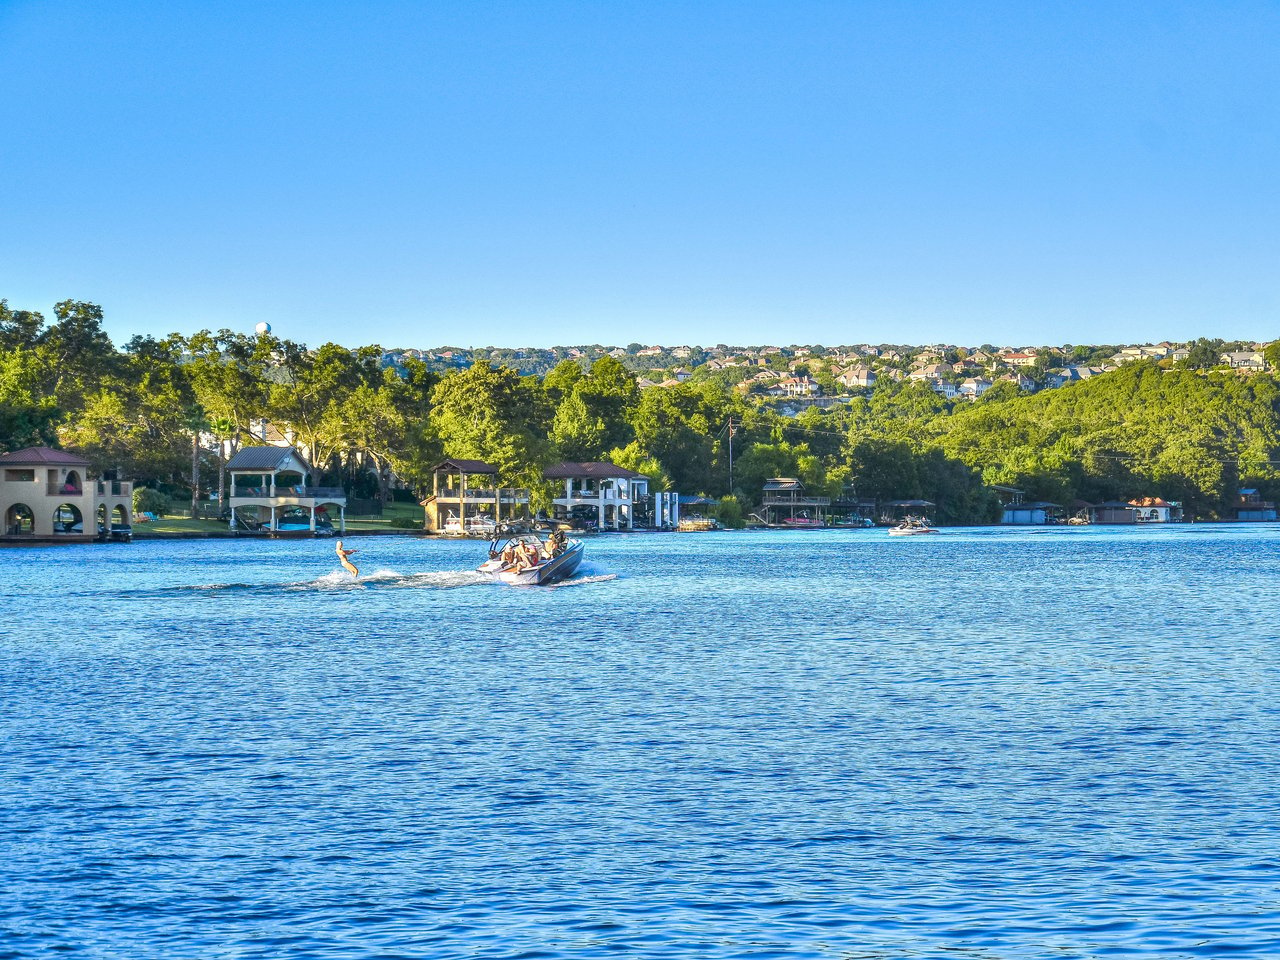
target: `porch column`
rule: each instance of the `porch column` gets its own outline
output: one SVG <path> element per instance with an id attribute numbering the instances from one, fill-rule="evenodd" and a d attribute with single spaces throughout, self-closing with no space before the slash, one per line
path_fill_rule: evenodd
<path id="1" fill-rule="evenodd" d="M 603 530 L 605 526 L 605 508 L 603 496 L 603 491 L 599 491 L 597 500 L 598 508 L 598 529 Z"/>
<path id="2" fill-rule="evenodd" d="M 310 508 L 310 521 L 309 525 L 311 534 L 314 534 L 316 530 L 316 521 L 315 517 L 316 509 L 314 503 Z"/>
<path id="3" fill-rule="evenodd" d="M 339 505 L 340 511 L 340 531 L 338 532 L 345 534 L 345 504 Z"/>
<path id="4" fill-rule="evenodd" d="M 269 494 L 272 499 L 276 496 L 276 474 L 274 471 L 269 474 Z"/>
<path id="5" fill-rule="evenodd" d="M 459 492 L 459 518 L 462 530 L 466 533 L 466 498 L 467 490 L 466 486 L 467 478 L 466 472 L 460 474 L 461 480 L 461 488 Z"/>

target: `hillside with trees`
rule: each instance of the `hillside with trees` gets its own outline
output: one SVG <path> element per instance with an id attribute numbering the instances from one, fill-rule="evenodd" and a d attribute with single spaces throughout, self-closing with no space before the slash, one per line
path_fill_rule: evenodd
<path id="1" fill-rule="evenodd" d="M 1179 362 L 1144 358 L 1058 389 L 1026 394 L 1015 378 L 996 382 L 974 400 L 946 396 L 904 372 L 932 356 L 885 350 L 876 385 L 797 412 L 745 385 L 751 369 L 773 369 L 800 376 L 817 371 L 835 388 L 836 363 L 808 351 L 795 358 L 769 348 L 757 367 L 701 366 L 684 382 L 642 388 L 633 367 L 604 346 L 562 357 L 539 374 L 484 360 L 436 371 L 411 355 L 389 361 L 381 347 L 307 346 L 267 334 L 250 336 L 226 330 L 132 340 L 118 349 L 103 330 L 100 307 L 70 300 L 55 305 L 52 319 L 0 302 L 0 450 L 46 443 L 74 448 L 102 466 L 182 498 L 220 488 L 224 460 L 240 447 L 283 435 L 302 449 L 327 483 L 343 485 L 352 496 L 387 498 L 395 487 L 422 490 L 432 465 L 444 456 L 484 459 L 498 466 L 503 484 L 542 490 L 541 468 L 556 461 L 606 459 L 651 476 L 656 488 L 737 498 L 730 510 L 753 508 L 768 477 L 796 476 L 820 496 L 933 500 L 942 523 L 989 523 L 999 515 L 994 485 L 1020 488 L 1029 498 L 1063 505 L 1155 495 L 1182 502 L 1189 517 L 1222 517 L 1241 486 L 1258 487 L 1272 499 L 1279 493 L 1280 388 L 1271 369 L 1242 374 L 1221 367 L 1222 342 L 1198 341 Z M 1062 357 L 1093 360 L 1117 347 L 1062 350 Z M 937 357 L 965 363 L 964 351 L 952 350 Z"/>

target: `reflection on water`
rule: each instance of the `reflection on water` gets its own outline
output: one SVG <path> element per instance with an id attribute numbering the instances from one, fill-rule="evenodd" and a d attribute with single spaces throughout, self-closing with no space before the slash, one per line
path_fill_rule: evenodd
<path id="1" fill-rule="evenodd" d="M 561 588 L 510 588 L 473 572 L 485 545 L 363 537 L 368 574 L 352 582 L 323 541 L 156 543 L 4 551 L 12 589 L 1 596 L 0 957 L 491 957 L 546 956 L 925 958 L 1273 956 L 1280 928 L 1276 613 L 1280 607 L 1280 542 L 1271 526 L 1190 526 L 1163 530 L 947 530 L 935 537 L 888 539 L 881 530 L 598 537 L 588 541 L 588 566 Z"/>

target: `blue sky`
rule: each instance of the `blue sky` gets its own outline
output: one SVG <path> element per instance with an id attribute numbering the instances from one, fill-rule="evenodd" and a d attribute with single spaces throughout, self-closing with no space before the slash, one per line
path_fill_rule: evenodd
<path id="1" fill-rule="evenodd" d="M 1273 3 L 460 3 L 0 2 L 0 294 L 11 306 L 45 310 L 65 297 L 102 303 L 114 337 L 271 323 L 278 334 L 303 341 L 399 346 L 586 343 L 1120 342 L 1213 336 L 1273 339 L 1280 331 L 1280 7 Z"/>

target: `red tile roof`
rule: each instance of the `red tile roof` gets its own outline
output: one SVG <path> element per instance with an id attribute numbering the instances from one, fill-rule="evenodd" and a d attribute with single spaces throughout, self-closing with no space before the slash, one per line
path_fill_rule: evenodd
<path id="1" fill-rule="evenodd" d="M 0 463 L 8 465 L 48 465 L 88 467 L 91 461 L 72 453 L 47 447 L 30 447 L 7 453 L 0 454 Z"/>

